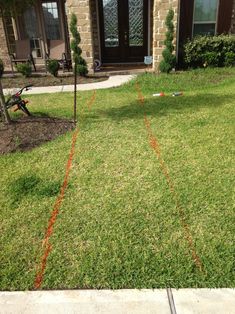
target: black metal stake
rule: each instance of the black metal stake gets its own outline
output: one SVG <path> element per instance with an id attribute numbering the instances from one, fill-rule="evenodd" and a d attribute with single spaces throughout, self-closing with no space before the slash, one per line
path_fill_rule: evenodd
<path id="1" fill-rule="evenodd" d="M 77 65 L 75 61 L 75 66 L 74 73 L 75 77 L 74 78 L 74 122 L 76 126 L 77 120 Z"/>

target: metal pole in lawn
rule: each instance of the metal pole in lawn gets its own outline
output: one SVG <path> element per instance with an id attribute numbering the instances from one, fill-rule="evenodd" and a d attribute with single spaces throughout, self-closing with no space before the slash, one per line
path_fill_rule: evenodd
<path id="1" fill-rule="evenodd" d="M 77 120 L 77 64 L 75 61 L 74 78 L 74 123 L 76 126 Z"/>

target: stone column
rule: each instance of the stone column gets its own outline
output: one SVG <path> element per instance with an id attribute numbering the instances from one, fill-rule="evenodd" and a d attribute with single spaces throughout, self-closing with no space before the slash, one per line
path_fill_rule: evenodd
<path id="1" fill-rule="evenodd" d="M 93 52 L 93 46 L 92 29 L 91 20 L 92 22 L 91 15 L 90 4 L 90 0 L 67 0 L 65 6 L 66 4 L 66 9 L 68 16 L 68 23 L 70 23 L 71 14 L 74 13 L 76 14 L 78 21 L 78 30 L 80 34 L 81 38 L 81 41 L 80 46 L 83 52 L 82 55 L 83 57 L 86 61 L 88 65 L 89 72 L 93 72 L 93 63 L 94 59 Z"/>
<path id="2" fill-rule="evenodd" d="M 2 60 L 4 64 L 5 70 L 11 70 L 11 64 L 8 49 L 7 45 L 7 41 L 4 27 L 2 18 L 0 18 L 0 57 Z"/>
<path id="3" fill-rule="evenodd" d="M 174 23 L 175 27 L 174 44 L 176 48 L 177 42 L 177 30 L 178 24 L 177 26 L 179 7 L 179 0 L 154 0 L 153 17 L 153 69 L 158 72 L 158 67 L 160 62 L 162 58 L 162 52 L 165 47 L 164 44 L 165 34 L 166 30 L 165 21 L 168 11 L 171 7 L 174 11 Z"/>

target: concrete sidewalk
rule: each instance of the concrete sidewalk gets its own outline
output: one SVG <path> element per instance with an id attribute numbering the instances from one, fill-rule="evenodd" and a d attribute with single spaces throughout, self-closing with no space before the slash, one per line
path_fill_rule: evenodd
<path id="1" fill-rule="evenodd" d="M 114 76 L 110 76 L 107 80 L 95 83 L 82 84 L 78 84 L 77 86 L 77 90 L 80 91 L 95 90 L 100 89 L 104 89 L 108 88 L 117 87 L 125 83 L 126 83 L 135 77 L 135 75 L 118 75 Z M 62 86 L 55 86 L 37 87 L 33 87 L 32 90 L 27 91 L 29 92 L 23 92 L 26 94 L 38 94 L 53 93 L 68 92 L 72 92 L 74 89 L 74 85 L 64 85 Z M 13 89 L 14 88 L 8 89 L 4 89 L 3 91 L 5 95 L 10 94 L 23 87 L 21 86 Z"/>
<path id="2" fill-rule="evenodd" d="M 173 313 L 182 314 L 188 314 L 192 313 L 197 314 L 235 314 L 235 289 L 182 289 L 178 290 L 174 289 L 146 290 L 135 290 L 82 290 L 50 291 L 18 292 L 0 292 L 0 313 L 3 314 L 64 314 L 122 314 L 169 314 Z"/>

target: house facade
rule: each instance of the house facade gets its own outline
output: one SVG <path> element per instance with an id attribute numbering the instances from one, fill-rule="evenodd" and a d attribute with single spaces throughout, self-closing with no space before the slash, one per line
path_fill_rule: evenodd
<path id="1" fill-rule="evenodd" d="M 115 64 L 143 64 L 145 56 L 152 56 L 152 68 L 157 70 L 164 47 L 165 29 L 165 19 L 170 7 L 174 10 L 175 37 L 174 41 L 177 58 L 180 62 L 183 44 L 186 40 L 200 34 L 217 34 L 228 33 L 235 34 L 235 0 L 50 0 L 36 0 L 35 5 L 29 9 L 21 16 L 14 18 L 10 17 L 0 18 L 0 57 L 4 62 L 7 70 L 11 67 L 9 53 L 15 53 L 15 41 L 29 39 L 33 56 L 37 64 L 44 64 L 45 55 L 49 52 L 51 46 L 63 41 L 66 53 L 70 54 L 69 41 L 69 23 L 72 13 L 76 14 L 78 21 L 78 27 L 81 37 L 81 47 L 83 51 L 83 56 L 87 62 L 91 73 L 95 71 L 95 65 L 100 63 L 104 65 Z"/>

